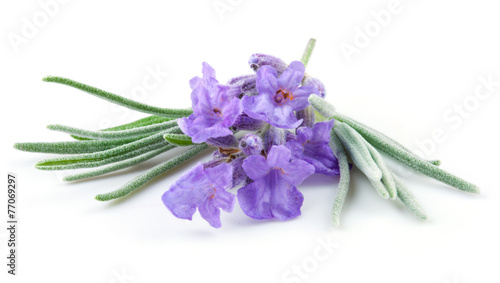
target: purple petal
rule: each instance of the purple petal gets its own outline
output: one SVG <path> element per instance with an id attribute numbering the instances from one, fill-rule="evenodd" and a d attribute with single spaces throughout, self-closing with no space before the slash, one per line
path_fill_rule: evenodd
<path id="1" fill-rule="evenodd" d="M 205 178 L 203 167 L 200 162 L 199 164 L 180 177 L 170 188 L 170 189 L 163 194 L 162 199 L 166 207 L 171 211 L 173 215 L 179 218 L 191 220 L 199 201 L 199 195 L 196 194 L 194 189 L 200 185 L 199 181 L 203 181 Z"/>
<path id="2" fill-rule="evenodd" d="M 268 167 L 282 167 L 287 164 L 288 164 L 291 158 L 291 151 L 283 145 L 278 145 L 280 146 L 272 146 L 267 156 L 267 163 Z M 251 178 L 255 180 L 255 179 L 250 176 Z"/>
<path id="3" fill-rule="evenodd" d="M 223 120 L 222 121 L 221 126 L 228 128 L 232 126 L 240 114 L 242 113 L 243 109 L 240 99 L 234 98 L 229 100 L 229 102 L 225 102 L 221 104 L 225 106 L 221 106 L 222 116 Z"/>
<path id="4" fill-rule="evenodd" d="M 215 71 L 208 63 L 204 62 L 202 64 L 202 72 L 204 79 L 209 78 L 216 78 Z"/>
<path id="5" fill-rule="evenodd" d="M 302 160 L 293 160 L 293 161 L 282 166 L 282 168 L 284 171 L 283 177 L 286 181 L 292 185 L 297 185 L 301 184 L 304 180 L 315 172 L 315 168 L 307 162 Z"/>
<path id="6" fill-rule="evenodd" d="M 199 87 L 202 83 L 203 82 L 202 78 L 201 78 L 197 76 L 195 77 L 193 77 L 189 82 L 190 87 L 193 91 L 196 87 Z"/>
<path id="7" fill-rule="evenodd" d="M 272 115 L 268 115 L 265 120 L 270 124 L 276 127 L 288 129 L 293 129 L 299 127 L 302 122 L 302 119 L 298 121 L 291 107 L 287 105 L 282 105 L 284 106 L 275 107 Z"/>
<path id="8" fill-rule="evenodd" d="M 242 166 L 244 170 L 248 177 L 254 180 L 256 180 L 262 178 L 268 173 L 269 169 L 270 169 L 266 160 L 264 156 L 260 155 L 253 155 L 248 157 L 243 161 L 243 162 Z"/>
<path id="9" fill-rule="evenodd" d="M 221 165 L 211 168 L 206 168 L 205 171 L 206 174 L 211 183 L 210 184 L 218 191 L 216 192 L 223 191 L 231 187 L 232 183 L 232 166 L 227 163 L 222 163 Z"/>
<path id="10" fill-rule="evenodd" d="M 269 66 L 263 66 L 258 70 L 257 74 L 256 83 L 256 87 L 259 94 L 262 95 L 266 94 L 272 96 L 275 94 L 278 88 L 278 76 L 277 71 L 273 68 Z"/>
<path id="11" fill-rule="evenodd" d="M 289 91 L 293 91 L 294 89 L 300 85 L 303 78 L 304 77 L 305 69 L 304 64 L 299 61 L 293 61 L 281 75 L 278 79 L 278 87 L 281 88 L 285 89 Z"/>
<path id="12" fill-rule="evenodd" d="M 321 122 L 316 123 L 313 128 L 313 141 L 320 142 L 322 142 L 328 144 L 330 140 L 330 134 L 334 124 L 334 120 L 332 118 L 332 120 Z"/>
<path id="13" fill-rule="evenodd" d="M 211 127 L 199 129 L 199 131 L 195 134 L 191 136 L 192 138 L 192 142 L 195 143 L 200 143 L 204 142 L 209 138 L 214 138 L 227 136 L 232 134 L 232 131 L 226 128 L 224 128 L 219 125 L 215 125 Z"/>
<path id="14" fill-rule="evenodd" d="M 303 78 L 303 86 L 306 86 L 311 85 L 316 89 L 318 90 L 318 93 L 314 93 L 317 95 L 323 98 L 324 98 L 326 94 L 326 90 L 324 85 L 319 79 L 312 77 L 308 76 L 305 76 L 304 80 Z"/>
<path id="15" fill-rule="evenodd" d="M 267 219 L 276 218 L 280 220 L 287 220 L 295 217 L 301 214 L 300 209 L 303 202 L 303 197 L 296 187 L 290 185 L 280 177 L 281 173 L 278 169 L 274 169 L 264 178 L 259 179 L 248 185 L 238 190 L 237 196 L 241 208 L 247 215 L 255 219 Z"/>
<path id="16" fill-rule="evenodd" d="M 262 120 L 266 121 L 269 114 L 270 116 L 274 109 L 272 108 L 274 107 L 273 102 L 268 95 L 258 95 L 256 96 L 245 96 L 241 99 L 241 103 L 243 107 L 243 111 L 250 117 L 255 119 Z"/>
<path id="17" fill-rule="evenodd" d="M 216 207 L 212 204 L 212 199 L 206 199 L 204 203 L 199 206 L 198 209 L 202 218 L 206 220 L 211 226 L 215 228 L 219 228 L 221 227 L 220 214 L 220 209 Z"/>
<path id="18" fill-rule="evenodd" d="M 315 86 L 309 85 L 311 86 L 302 86 L 293 91 L 293 99 L 288 102 L 289 104 L 293 109 L 295 111 L 301 110 L 305 108 L 309 105 L 308 99 L 311 94 L 315 94 L 319 91 L 313 87 Z"/>
<path id="19" fill-rule="evenodd" d="M 264 180 L 265 179 L 260 179 L 257 181 L 255 181 L 238 190 L 237 195 L 238 201 L 241 208 L 245 214 L 252 218 L 257 219 L 270 219 L 274 217 L 271 211 L 271 191 Z"/>

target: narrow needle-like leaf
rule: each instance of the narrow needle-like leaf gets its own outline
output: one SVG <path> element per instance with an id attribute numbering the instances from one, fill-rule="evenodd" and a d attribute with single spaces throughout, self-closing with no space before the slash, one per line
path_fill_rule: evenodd
<path id="1" fill-rule="evenodd" d="M 309 61 L 315 46 L 316 40 L 317 39 L 311 38 L 308 42 L 308 43 L 303 53 L 301 60 L 305 67 L 307 67 Z"/>
<path id="2" fill-rule="evenodd" d="M 67 163 L 51 164 L 42 164 L 44 165 L 37 164 L 36 168 L 42 170 L 65 170 L 83 168 L 93 168 L 125 160 L 136 157 L 151 151 L 156 150 L 165 146 L 169 144 L 165 141 L 160 141 L 137 149 L 124 152 L 118 155 L 111 156 L 106 158 L 85 160 L 81 160 L 78 162 Z"/>
<path id="3" fill-rule="evenodd" d="M 106 150 L 138 140 L 140 138 L 130 138 L 128 139 L 106 140 L 73 141 L 67 142 L 47 142 L 25 143 L 15 143 L 14 148 L 24 151 L 31 152 L 51 153 L 60 154 L 76 154 L 97 152 Z"/>
<path id="4" fill-rule="evenodd" d="M 377 148 L 385 152 L 390 156 L 416 171 L 442 182 L 458 189 L 473 193 L 479 193 L 480 189 L 475 185 L 456 176 L 438 167 L 398 146 L 396 146 L 388 140 L 373 132 L 352 122 L 352 120 L 344 116 L 336 114 L 332 117 L 338 121 L 341 121 L 349 125 L 357 131 L 371 144 Z"/>
<path id="5" fill-rule="evenodd" d="M 165 134 L 163 138 L 171 144 L 178 146 L 189 146 L 194 145 L 191 138 L 187 135 L 183 134 Z"/>
<path id="6" fill-rule="evenodd" d="M 309 97 L 309 101 L 316 111 L 323 116 L 328 119 L 333 119 L 338 120 L 346 123 L 352 127 L 362 135 L 366 132 L 370 132 L 371 134 L 375 135 L 389 143 L 393 146 L 405 151 L 409 154 L 413 155 L 417 158 L 420 158 L 408 149 L 396 141 L 382 133 L 363 124 L 339 113 L 335 111 L 335 107 L 324 99 L 318 96 L 312 95 Z M 433 160 L 429 161 L 425 161 L 437 166 L 438 166 L 442 163 L 438 160 Z M 317 118 L 317 122 L 322 120 Z"/>
<path id="7" fill-rule="evenodd" d="M 134 137 L 148 135 L 177 126 L 177 121 L 175 120 L 165 122 L 131 129 L 126 130 L 110 131 L 93 131 L 76 128 L 60 125 L 48 125 L 47 128 L 51 130 L 63 132 L 71 134 L 82 137 L 105 140 L 115 139 L 132 138 Z"/>
<path id="8" fill-rule="evenodd" d="M 382 178 L 382 172 L 372 157 L 362 136 L 361 136 L 352 128 L 342 122 L 336 121 L 334 126 L 334 130 L 337 135 L 356 166 L 364 173 L 380 196 L 386 199 L 389 198 L 389 193 L 381 180 Z"/>
<path id="9" fill-rule="evenodd" d="M 174 127 L 165 131 L 155 134 L 149 137 L 145 138 L 126 144 L 110 149 L 98 152 L 68 156 L 43 160 L 35 164 L 35 167 L 38 168 L 48 170 L 62 170 L 60 169 L 56 169 L 60 165 L 65 165 L 98 161 L 109 158 L 149 146 L 157 143 L 161 141 L 164 141 L 163 136 L 166 133 L 173 133 L 180 132 L 180 129 L 178 127 Z M 51 168 L 53 165 L 55 169 Z"/>
<path id="10" fill-rule="evenodd" d="M 350 170 L 346 153 L 338 137 L 333 129 L 332 129 L 331 133 L 330 146 L 338 159 L 340 172 L 340 176 L 337 194 L 335 198 L 333 207 L 332 212 L 332 222 L 335 228 L 340 225 L 340 215 L 348 193 L 350 181 Z"/>
<path id="11" fill-rule="evenodd" d="M 421 220 L 425 220 L 429 217 L 425 211 L 417 201 L 414 195 L 399 178 L 393 173 L 392 174 L 394 179 L 397 187 L 397 193 L 398 197 L 401 201 L 411 212 L 414 216 Z"/>
<path id="12" fill-rule="evenodd" d="M 327 102 L 327 101 L 316 95 L 310 95 L 308 99 L 309 102 L 314 109 L 320 114 L 324 117 L 329 119 L 336 113 L 335 111 L 335 107 L 331 104 Z"/>
<path id="13" fill-rule="evenodd" d="M 161 123 L 173 120 L 175 119 L 173 118 L 162 117 L 153 115 L 132 122 L 114 127 L 113 127 L 101 130 L 104 131 L 116 131 L 127 130 L 140 127 Z M 91 140 L 90 138 L 86 138 L 73 135 L 70 136 L 74 138 L 74 139 L 81 140 Z"/>
<path id="14" fill-rule="evenodd" d="M 120 170 L 141 163 L 154 157 L 160 154 L 170 150 L 177 146 L 171 145 L 167 145 L 160 148 L 146 153 L 133 158 L 112 164 L 112 165 L 81 173 L 72 175 L 65 176 L 63 179 L 65 181 L 74 181 L 91 178 Z"/>
<path id="15" fill-rule="evenodd" d="M 65 78 L 60 77 L 48 76 L 42 80 L 48 82 L 53 82 L 73 87 L 81 90 L 93 95 L 111 102 L 128 108 L 134 110 L 159 116 L 165 117 L 178 118 L 188 116 L 193 112 L 189 109 L 171 109 L 161 108 L 137 102 L 115 94 L 110 93 L 94 87 L 81 83 Z"/>
<path id="16" fill-rule="evenodd" d="M 407 148 L 393 139 L 382 133 L 374 129 L 355 120 L 346 116 L 336 112 L 332 118 L 337 119 L 349 125 L 358 131 L 363 137 L 365 133 L 369 133 L 376 136 L 380 139 L 391 145 L 393 147 L 399 148 L 400 150 L 405 151 L 410 155 L 414 156 L 416 158 L 422 159 L 423 161 L 428 162 L 434 165 L 438 166 L 442 163 L 438 160 L 424 160 Z"/>
<path id="17" fill-rule="evenodd" d="M 364 142 L 372 157 L 374 161 L 382 172 L 382 182 L 389 194 L 390 198 L 394 200 L 395 199 L 397 198 L 397 190 L 396 185 L 389 168 L 388 167 L 380 153 L 371 145 L 363 139 Z"/>
<path id="18" fill-rule="evenodd" d="M 156 177 L 177 166 L 193 157 L 208 147 L 206 146 L 208 145 L 202 144 L 193 147 L 184 153 L 172 159 L 162 163 L 156 166 L 142 174 L 130 181 L 122 187 L 114 191 L 104 194 L 98 194 L 95 198 L 100 201 L 107 201 L 118 198 L 123 197 L 129 194 L 135 190 L 141 187 Z"/>

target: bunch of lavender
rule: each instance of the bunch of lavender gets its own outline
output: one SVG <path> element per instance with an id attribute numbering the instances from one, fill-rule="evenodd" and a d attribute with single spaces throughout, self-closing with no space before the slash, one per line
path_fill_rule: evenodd
<path id="1" fill-rule="evenodd" d="M 335 111 L 332 105 L 324 100 L 325 88 L 322 82 L 304 72 L 316 41 L 311 38 L 301 59 L 288 64 L 276 57 L 254 53 L 248 61 L 255 74 L 239 76 L 229 80 L 227 84 L 220 84 L 216 78 L 214 69 L 205 62 L 202 66 L 202 76 L 190 79 L 192 109 L 164 109 L 143 104 L 65 78 L 47 77 L 45 81 L 59 83 L 74 87 L 117 104 L 153 115 L 128 124 L 99 131 L 91 131 L 60 125 L 48 125 L 49 129 L 69 133 L 78 141 L 47 143 L 16 143 L 15 148 L 26 151 L 65 154 L 70 155 L 43 160 L 35 164 L 36 168 L 44 170 L 60 170 L 99 167 L 88 172 L 66 176 L 64 181 L 75 181 L 102 175 L 138 164 L 177 147 L 187 147 L 186 151 L 150 169 L 114 191 L 96 196 L 96 200 L 107 201 L 123 197 L 143 186 L 154 178 L 190 159 L 209 147 L 215 149 L 210 161 L 198 164 L 178 179 L 162 196 L 163 203 L 176 217 L 191 220 L 196 210 L 213 227 L 221 227 L 220 210 L 231 212 L 237 199 L 242 210 L 251 218 L 288 220 L 300 215 L 304 197 L 296 187 L 312 174 L 340 175 L 339 188 L 333 205 L 332 220 L 338 226 L 340 213 L 348 192 L 352 164 L 365 174 L 381 197 L 392 200 L 399 199 L 417 218 L 426 219 L 427 215 L 407 188 L 388 167 L 379 150 L 416 171 L 467 192 L 478 193 L 478 187 L 439 168 L 439 161 L 425 161 L 395 141 L 379 132 Z M 238 188 L 236 195 L 228 190 Z"/>

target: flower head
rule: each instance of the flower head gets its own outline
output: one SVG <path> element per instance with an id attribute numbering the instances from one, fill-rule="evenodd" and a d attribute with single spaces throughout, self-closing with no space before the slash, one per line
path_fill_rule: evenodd
<path id="1" fill-rule="evenodd" d="M 230 213 L 233 209 L 235 200 L 235 196 L 227 191 L 232 185 L 232 168 L 227 162 L 211 168 L 204 168 L 203 164 L 200 163 L 182 176 L 172 185 L 170 189 L 163 194 L 162 199 L 167 208 L 178 218 L 191 220 L 197 208 L 202 217 L 212 226 L 216 228 L 221 227 L 220 216 L 220 209 Z"/>
<path id="2" fill-rule="evenodd" d="M 280 220 L 285 220 L 293 218 L 301 214 L 300 209 L 303 202 L 303 196 L 295 186 L 298 185 L 309 176 L 314 173 L 314 167 L 305 161 L 299 160 L 290 161 L 291 153 L 289 149 L 284 146 L 273 146 L 267 155 L 267 159 L 261 155 L 254 155 L 247 157 L 242 166 L 247 176 L 254 181 L 239 190 L 237 195 L 240 206 L 245 213 L 249 216 L 256 219 L 267 219 L 276 218 Z"/>
<path id="3" fill-rule="evenodd" d="M 305 108 L 309 104 L 308 99 L 309 95 L 319 91 L 312 85 L 304 86 L 300 86 L 305 70 L 304 65 L 298 61 L 294 61 L 288 67 L 279 77 L 277 72 L 273 67 L 266 65 L 260 67 L 257 73 L 257 78 L 256 85 L 259 95 L 253 96 L 244 96 L 242 99 L 243 110 L 249 116 L 253 118 L 263 120 L 272 125 L 281 128 L 296 128 L 301 124 L 301 120 L 296 119 L 294 112 Z"/>
<path id="4" fill-rule="evenodd" d="M 303 160 L 314 166 L 316 173 L 327 175 L 339 175 L 339 168 L 338 161 L 334 155 L 329 143 L 330 137 L 330 133 L 334 123 L 334 119 L 329 121 L 321 122 L 316 123 L 313 128 L 305 127 L 301 127 L 297 129 L 297 134 L 296 139 L 287 140 L 286 147 L 291 150 L 293 158 Z"/>
<path id="5" fill-rule="evenodd" d="M 215 77 L 215 73 L 214 69 L 204 62 L 203 65 L 203 78 L 195 77 L 189 81 L 192 89 L 191 97 L 192 101 L 193 114 L 186 118 L 182 118 L 178 120 L 179 126 L 183 132 L 191 137 L 194 143 L 198 143 L 205 142 L 207 139 L 226 136 L 233 134 L 229 128 L 233 125 L 237 117 L 242 111 L 240 100 L 236 98 L 240 91 L 240 87 L 228 86 L 219 84 Z"/>

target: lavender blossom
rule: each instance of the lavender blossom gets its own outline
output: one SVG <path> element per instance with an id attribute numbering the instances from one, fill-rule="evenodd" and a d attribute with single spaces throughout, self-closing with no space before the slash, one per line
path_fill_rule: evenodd
<path id="1" fill-rule="evenodd" d="M 269 152 L 266 159 L 263 155 L 253 155 L 247 158 L 243 163 L 243 168 L 248 177 L 254 181 L 239 190 L 237 195 L 240 206 L 245 213 L 249 216 L 256 219 L 268 219 L 275 218 L 281 220 L 286 220 L 296 217 L 301 214 L 300 209 L 303 202 L 303 194 L 295 187 L 304 181 L 309 176 L 314 173 L 314 167 L 305 161 L 299 160 L 290 161 L 291 153 L 289 149 L 284 146 L 273 146 Z"/>
<path id="2" fill-rule="evenodd" d="M 297 129 L 296 139 L 287 140 L 286 147 L 291 150 L 293 159 L 302 159 L 315 167 L 315 173 L 327 175 L 340 175 L 338 161 L 334 155 L 329 143 L 330 139 L 330 133 L 334 123 L 334 119 L 329 121 L 321 122 L 316 123 L 313 128 L 305 127 L 301 127 Z"/>
<path id="3" fill-rule="evenodd" d="M 310 94 L 319 92 L 313 85 L 305 86 L 300 86 L 305 70 L 304 65 L 298 61 L 293 61 L 279 78 L 277 71 L 270 66 L 262 66 L 257 73 L 257 89 L 260 95 L 254 96 L 244 96 L 242 99 L 243 110 L 249 116 L 255 119 L 259 119 L 279 128 L 296 128 L 301 124 L 302 120 L 297 120 L 293 112 L 303 109 L 309 105 L 308 98 Z"/>
<path id="4" fill-rule="evenodd" d="M 229 128 L 233 125 L 237 117 L 241 114 L 242 110 L 240 100 L 236 98 L 239 92 L 239 87 L 221 85 L 215 78 L 215 73 L 214 69 L 204 62 L 202 71 L 203 73 L 203 78 L 195 77 L 189 81 L 192 89 L 191 97 L 192 101 L 193 114 L 186 118 L 182 118 L 178 120 L 178 125 L 184 133 L 191 137 L 194 143 L 201 143 L 210 138 L 216 138 L 233 134 Z"/>
<path id="5" fill-rule="evenodd" d="M 220 209 L 230 213 L 233 209 L 235 201 L 235 196 L 227 191 L 232 185 L 232 168 L 227 162 L 211 168 L 204 168 L 203 164 L 199 163 L 198 165 L 187 172 L 182 176 L 172 185 L 170 189 L 163 194 L 162 199 L 166 207 L 178 218 L 191 220 L 197 208 L 202 217 L 212 226 L 216 228 L 221 227 L 220 216 Z"/>

